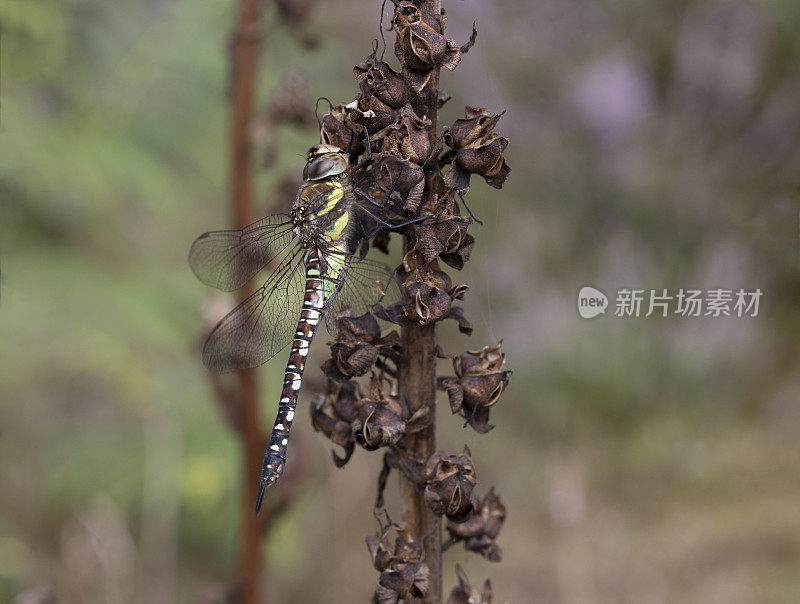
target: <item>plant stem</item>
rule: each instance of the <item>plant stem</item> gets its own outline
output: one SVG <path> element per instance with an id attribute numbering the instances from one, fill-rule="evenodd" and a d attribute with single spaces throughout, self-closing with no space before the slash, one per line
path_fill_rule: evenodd
<path id="1" fill-rule="evenodd" d="M 436 449 L 435 398 L 435 362 L 434 350 L 436 343 L 435 325 L 411 324 L 403 329 L 404 357 L 400 370 L 400 395 L 408 403 L 412 413 L 417 409 L 427 406 L 431 409 L 431 424 L 423 431 L 404 437 L 404 448 L 417 459 L 425 461 Z M 403 505 L 404 526 L 414 538 L 422 541 L 424 548 L 424 559 L 430 570 L 430 589 L 423 602 L 436 603 L 441 601 L 442 584 L 441 573 L 441 531 L 440 520 L 430 510 L 424 500 L 422 486 L 415 484 L 401 475 L 401 497 Z"/>
<path id="2" fill-rule="evenodd" d="M 230 141 L 231 207 L 237 229 L 250 224 L 254 219 L 251 167 L 252 163 L 252 144 L 248 133 L 253 112 L 256 78 L 261 40 L 258 30 L 261 22 L 261 2 L 257 0 L 240 0 L 230 56 Z M 262 568 L 261 523 L 253 508 L 257 493 L 257 477 L 260 470 L 260 459 L 263 453 L 263 432 L 258 410 L 258 385 L 254 370 L 245 370 L 238 373 L 239 384 L 238 397 L 239 432 L 243 447 L 243 485 L 241 495 L 241 543 L 237 587 L 234 594 L 235 601 L 245 604 L 254 604 L 261 600 L 259 578 Z M 239 291 L 238 299 L 241 303 L 252 291 L 253 285 L 249 283 Z"/>
<path id="3" fill-rule="evenodd" d="M 403 347 L 403 359 L 399 368 L 399 379 L 400 395 L 408 403 L 411 413 L 426 406 L 430 409 L 431 425 L 420 432 L 404 437 L 403 444 L 410 455 L 424 462 L 436 449 L 435 399 L 436 395 L 436 334 L 435 325 L 410 324 L 402 329 Z M 422 487 L 401 476 L 401 497 L 403 504 L 403 518 L 405 527 L 416 540 L 422 541 L 424 549 L 424 560 L 430 570 L 429 590 L 422 602 L 432 604 L 442 602 L 441 521 L 431 512 L 424 500 Z M 417 114 L 429 119 L 428 137 L 432 144 L 431 148 L 435 148 L 437 126 L 439 67 L 434 70 L 427 85 L 412 103 Z M 440 0 L 427 0 L 418 5 L 424 15 L 438 15 L 440 11 Z M 413 231 L 409 228 L 404 238 L 404 250 L 408 251 L 415 246 Z M 435 163 L 429 170 L 437 170 Z M 427 188 L 423 195 L 431 195 Z"/>

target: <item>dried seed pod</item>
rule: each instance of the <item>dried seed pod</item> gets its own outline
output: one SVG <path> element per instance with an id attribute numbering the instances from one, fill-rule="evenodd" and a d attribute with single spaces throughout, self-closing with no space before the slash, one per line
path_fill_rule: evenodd
<path id="1" fill-rule="evenodd" d="M 375 601 L 384 602 L 397 602 L 401 599 L 405 599 L 424 596 L 428 592 L 429 578 L 429 568 L 421 561 L 423 554 L 422 545 L 411 538 L 407 531 L 389 522 L 380 532 L 366 538 L 367 545 L 374 567 L 381 573 L 375 595 Z M 393 544 L 389 536 L 393 529 L 398 534 Z"/>
<path id="2" fill-rule="evenodd" d="M 489 578 L 485 581 L 482 592 L 476 586 L 471 585 L 460 565 L 456 565 L 456 574 L 460 584 L 453 589 L 446 604 L 492 604 L 494 600 L 492 587 Z"/>
<path id="3" fill-rule="evenodd" d="M 429 568 L 424 562 L 394 564 L 392 568 L 381 573 L 375 595 L 375 601 L 388 604 L 410 599 L 424 597 L 429 588 L 429 579 L 430 573 Z"/>
<path id="4" fill-rule="evenodd" d="M 340 457 L 332 451 L 334 462 L 339 468 L 345 465 L 353 453 L 355 443 L 352 434 L 352 423 L 357 416 L 357 404 L 363 397 L 358 384 L 350 381 L 338 382 L 328 379 L 327 386 L 327 393 L 313 400 L 310 411 L 312 425 L 316 431 L 321 432 L 334 443 L 345 449 L 345 457 Z"/>
<path id="5" fill-rule="evenodd" d="M 495 541 L 503 525 L 506 515 L 506 509 L 499 496 L 495 494 L 493 486 L 486 495 L 477 502 L 471 515 L 463 522 L 448 521 L 447 528 L 451 542 L 464 541 L 465 549 L 481 554 L 490 561 L 496 562 L 502 560 L 502 551 Z"/>
<path id="6" fill-rule="evenodd" d="M 366 126 L 369 133 L 373 138 L 379 132 L 391 124 L 396 120 L 396 115 L 393 109 L 375 97 L 363 98 L 359 98 L 359 106 L 363 114 L 362 123 Z"/>
<path id="7" fill-rule="evenodd" d="M 321 142 L 339 147 L 354 156 L 359 154 L 365 149 L 361 139 L 363 132 L 363 127 L 371 125 L 375 130 L 378 124 L 376 114 L 372 109 L 363 110 L 359 107 L 360 99 L 356 99 L 347 104 L 339 104 L 323 116 L 321 122 Z"/>
<path id="8" fill-rule="evenodd" d="M 442 157 L 442 162 L 454 162 L 444 179 L 446 184 L 462 193 L 469 190 L 470 174 L 474 173 L 483 177 L 489 185 L 495 188 L 501 188 L 510 170 L 503 156 L 503 152 L 509 143 L 508 139 L 497 134 L 493 130 L 498 120 L 503 114 L 494 114 L 483 108 L 466 107 L 466 119 L 456 121 L 451 127 L 443 129 L 443 136 L 446 144 L 455 151 L 449 152 Z"/>
<path id="9" fill-rule="evenodd" d="M 424 493 L 424 499 L 433 513 L 439 516 L 445 515 L 454 522 L 458 522 L 467 518 L 473 510 L 475 500 L 473 489 L 476 483 L 475 473 L 469 450 L 466 446 L 463 455 L 445 456 L 442 452 L 438 452 L 430 457 L 426 465 L 426 474 L 427 478 Z"/>
<path id="10" fill-rule="evenodd" d="M 365 97 L 375 97 L 387 106 L 396 109 L 402 107 L 410 97 L 406 82 L 402 75 L 394 71 L 387 63 L 375 60 L 375 52 L 364 62 L 354 67 L 354 74 L 361 90 Z"/>
<path id="11" fill-rule="evenodd" d="M 345 125 L 343 113 L 334 111 L 323 116 L 321 122 L 321 142 L 327 144 L 335 146 L 347 151 L 352 154 L 360 153 L 363 149 L 363 147 L 356 132 Z"/>
<path id="12" fill-rule="evenodd" d="M 449 292 L 452 288 L 452 281 L 446 273 L 433 269 L 419 250 L 415 248 L 404 256 L 402 268 L 399 272 L 404 292 L 403 310 L 407 320 L 426 324 L 441 320 L 447 316 L 451 309 L 452 298 Z"/>
<path id="13" fill-rule="evenodd" d="M 495 404 L 507 385 L 513 372 L 501 369 L 505 363 L 505 357 L 500 344 L 493 346 L 488 346 L 479 351 L 468 351 L 453 359 L 455 377 L 440 377 L 437 384 L 440 389 L 447 391 L 452 412 L 465 418 L 468 424 L 479 433 L 486 433 L 494 427 L 488 424 L 490 406 Z"/>
<path id="14" fill-rule="evenodd" d="M 370 391 L 369 398 L 358 402 L 357 416 L 352 425 L 353 437 L 358 444 L 368 450 L 375 450 L 382 447 L 396 444 L 403 435 L 416 432 L 427 426 L 429 422 L 429 409 L 425 408 L 419 409 L 412 415 L 407 404 L 394 393 L 386 390 L 385 386 L 386 380 L 380 376 L 373 376 L 370 382 Z"/>
<path id="15" fill-rule="evenodd" d="M 488 184 L 496 188 L 500 187 L 510 169 L 505 163 L 502 153 L 508 144 L 509 140 L 494 133 L 458 150 L 457 161 L 466 171 L 478 174 L 485 178 Z"/>
<path id="16" fill-rule="evenodd" d="M 456 201 L 457 190 L 450 188 L 445 185 L 443 176 L 439 170 L 434 170 L 427 180 L 429 194 L 420 208 L 419 214 L 423 216 L 444 217 L 458 215 L 459 211 Z"/>
<path id="17" fill-rule="evenodd" d="M 341 380 L 366 374 L 375 363 L 379 355 L 379 349 L 375 346 L 365 343 L 335 342 L 331 345 L 332 358 L 325 362 L 322 367 L 323 371 L 327 377 L 337 380 Z"/>
<path id="18" fill-rule="evenodd" d="M 352 425 L 353 437 L 357 443 L 367 450 L 375 450 L 381 447 L 396 444 L 405 432 L 406 424 L 401 410 L 389 400 L 378 401 L 370 400 L 365 400 L 360 403 L 358 416 Z"/>
<path id="19" fill-rule="evenodd" d="M 403 287 L 405 294 L 405 301 L 404 308 L 406 316 L 411 320 L 424 324 L 436 322 L 446 317 L 451 310 L 452 300 L 449 293 L 450 280 L 446 273 L 439 271 L 431 271 L 420 278 L 404 282 Z"/>
<path id="20" fill-rule="evenodd" d="M 381 140 L 381 153 L 389 155 L 399 156 L 416 164 L 423 165 L 431 154 L 432 146 L 426 129 L 431 123 L 429 119 L 419 117 L 407 102 L 397 113 L 395 121 L 374 136 L 375 140 Z"/>
<path id="21" fill-rule="evenodd" d="M 401 557 L 397 552 L 399 543 L 415 543 L 408 533 L 395 524 L 390 522 L 374 535 L 367 536 L 365 540 L 375 569 L 379 571 L 385 570 L 394 561 L 402 562 L 421 559 L 422 553 L 422 546 L 417 543 L 417 551 L 418 557 L 413 555 L 414 546 L 403 546 L 403 550 L 408 557 Z M 394 529 L 398 533 L 393 543 L 389 537 Z"/>
<path id="22" fill-rule="evenodd" d="M 411 69 L 422 71 L 430 70 L 434 66 L 440 64 L 444 58 L 447 44 L 443 35 L 443 24 L 440 17 L 424 16 L 418 8 L 411 2 L 402 1 L 396 5 L 392 24 L 397 36 L 395 47 L 395 52 L 402 65 Z"/>
<path id="23" fill-rule="evenodd" d="M 441 66 L 453 71 L 462 57 L 474 44 L 477 34 L 474 23 L 469 41 L 460 47 L 454 40 L 444 38 L 446 19 L 441 15 L 423 15 L 418 8 L 410 2 L 402 2 L 396 5 L 395 14 L 392 24 L 397 36 L 395 52 L 403 67 L 416 72 L 429 73 L 434 66 Z M 413 82 L 414 88 L 419 92 L 425 83 Z"/>
<path id="24" fill-rule="evenodd" d="M 380 184 L 386 190 L 393 190 L 406 195 L 424 179 L 424 171 L 420 166 L 413 162 L 394 155 L 381 154 L 376 156 L 374 160 Z"/>
<path id="25" fill-rule="evenodd" d="M 401 63 L 408 68 L 420 71 L 430 70 L 435 66 L 441 64 L 444 59 L 447 48 L 447 42 L 442 34 L 434 31 L 421 24 L 416 24 L 405 28 L 403 35 L 397 38 L 397 47 L 401 57 Z"/>
<path id="26" fill-rule="evenodd" d="M 465 111 L 466 118 L 457 120 L 450 126 L 444 126 L 442 133 L 445 143 L 450 147 L 457 150 L 470 144 L 482 137 L 492 134 L 495 126 L 504 113 L 496 114 L 485 108 L 466 106 Z"/>
<path id="27" fill-rule="evenodd" d="M 471 219 L 463 216 L 450 216 L 435 220 L 428 220 L 414 225 L 415 233 L 420 251 L 428 262 L 432 262 L 438 255 L 444 262 L 457 270 L 461 270 L 468 259 L 474 246 L 474 238 L 466 232 Z"/>
<path id="28" fill-rule="evenodd" d="M 322 366 L 323 371 L 328 378 L 338 381 L 342 381 L 358 376 L 365 375 L 373 366 L 382 352 L 391 357 L 395 355 L 394 349 L 399 345 L 399 337 L 394 331 L 382 338 L 380 332 L 380 328 L 374 316 L 370 312 L 358 317 L 350 317 L 350 310 L 346 309 L 337 316 L 338 335 L 335 341 L 330 343 L 331 357 Z"/>

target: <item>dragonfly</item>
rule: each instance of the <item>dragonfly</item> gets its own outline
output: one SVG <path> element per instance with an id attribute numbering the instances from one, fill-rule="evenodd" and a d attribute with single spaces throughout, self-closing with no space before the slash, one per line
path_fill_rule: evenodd
<path id="1" fill-rule="evenodd" d="M 367 157 L 351 168 L 348 152 L 328 144 L 314 145 L 307 153 L 303 179 L 290 212 L 269 215 L 241 229 L 210 231 L 197 238 L 190 249 L 189 263 L 194 273 L 203 283 L 224 291 L 237 291 L 263 270 L 272 269 L 264 284 L 223 318 L 210 333 L 203 348 L 203 362 L 207 369 L 221 373 L 255 367 L 265 363 L 291 343 L 276 417 L 264 458 L 255 510 L 260 512 L 266 488 L 279 480 L 285 468 L 289 436 L 296 409 L 307 355 L 319 323 L 324 317 L 329 333 L 336 335 L 336 318 L 342 310 L 349 308 L 355 317 L 370 311 L 375 307 L 402 299 L 395 271 L 384 264 L 365 257 L 369 240 L 383 229 L 397 229 L 417 220 L 389 222 L 386 218 L 402 216 L 392 209 L 392 190 L 384 191 L 383 200 L 369 193 L 376 183 L 367 136 Z"/>

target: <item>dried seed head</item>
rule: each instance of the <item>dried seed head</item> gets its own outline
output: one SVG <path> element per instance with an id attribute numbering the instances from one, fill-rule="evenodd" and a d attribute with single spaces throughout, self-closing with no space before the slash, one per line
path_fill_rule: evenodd
<path id="1" fill-rule="evenodd" d="M 322 367 L 323 371 L 327 377 L 336 380 L 343 380 L 366 374 L 374 365 L 379 355 L 379 349 L 371 344 L 336 342 L 330 345 L 332 358 L 325 362 Z"/>
<path id="2" fill-rule="evenodd" d="M 430 220 L 415 224 L 414 228 L 419 248 L 427 262 L 431 262 L 437 257 L 441 257 L 444 262 L 457 270 L 461 270 L 468 259 L 474 246 L 474 238 L 467 233 L 469 218 L 462 216 L 451 216 L 436 220 Z"/>
<path id="3" fill-rule="evenodd" d="M 476 483 L 475 471 L 468 448 L 465 447 L 464 454 L 456 456 L 445 456 L 441 451 L 431 456 L 426 465 L 426 474 L 427 478 L 424 493 L 425 500 L 432 512 L 438 516 L 445 515 L 450 519 L 456 522 L 463 520 L 473 511 L 475 501 L 473 490 Z"/>
<path id="4" fill-rule="evenodd" d="M 451 39 L 445 39 L 444 34 L 446 20 L 443 16 L 422 14 L 418 8 L 408 1 L 396 5 L 393 27 L 397 34 L 395 53 L 405 69 L 412 70 L 405 74 L 418 92 L 426 85 L 431 69 L 436 66 L 441 66 L 453 71 L 462 57 L 474 44 L 477 33 L 474 26 L 469 41 L 461 46 Z"/>
<path id="5" fill-rule="evenodd" d="M 382 602 L 396 602 L 400 599 L 424 596 L 428 590 L 429 568 L 422 562 L 423 550 L 422 545 L 412 539 L 408 532 L 392 523 L 388 523 L 380 532 L 366 538 L 367 546 L 375 568 L 381 572 L 375 596 L 376 600 Z M 398 535 L 393 543 L 390 538 L 393 530 Z"/>
<path id="6" fill-rule="evenodd" d="M 468 351 L 453 359 L 455 377 L 440 377 L 437 386 L 448 393 L 451 409 L 454 414 L 459 414 L 466 419 L 468 424 L 479 433 L 487 433 L 493 426 L 489 425 L 489 408 L 495 404 L 509 382 L 513 371 L 503 370 L 505 357 L 500 345 L 488 346 L 479 351 Z"/>
<path id="7" fill-rule="evenodd" d="M 494 598 L 491 583 L 488 578 L 485 582 L 482 591 L 478 588 L 470 584 L 461 566 L 457 564 L 456 569 L 456 574 L 459 580 L 459 585 L 453 589 L 446 604 L 493 604 Z"/>
<path id="8" fill-rule="evenodd" d="M 502 551 L 495 541 L 503 525 L 506 515 L 506 509 L 499 496 L 494 493 L 494 488 L 491 488 L 487 494 L 476 504 L 473 513 L 463 522 L 448 521 L 447 528 L 452 541 L 463 541 L 467 550 L 479 553 L 491 561 L 500 561 L 502 557 Z"/>
<path id="9" fill-rule="evenodd" d="M 396 109 L 402 107 L 409 98 L 409 92 L 405 81 L 401 74 L 394 71 L 387 63 L 375 60 L 375 52 L 364 63 L 354 66 L 354 73 L 359 86 L 365 98 L 374 97 L 378 99 L 388 107 Z"/>
<path id="10" fill-rule="evenodd" d="M 504 113 L 496 114 L 485 108 L 476 108 L 468 106 L 465 109 L 466 118 L 456 120 L 452 126 L 444 126 L 442 134 L 446 144 L 456 150 L 466 146 L 483 137 L 492 134 L 495 126 Z"/>
<path id="11" fill-rule="evenodd" d="M 438 287 L 437 283 L 444 280 L 436 278 L 447 275 L 439 270 L 431 273 L 423 280 L 406 281 L 403 285 L 406 297 L 404 309 L 408 318 L 421 324 L 429 324 L 445 318 L 451 310 L 452 301 L 447 289 Z"/>
<path id="12" fill-rule="evenodd" d="M 345 125 L 345 119 L 344 112 L 336 108 L 333 112 L 325 114 L 321 121 L 321 130 L 320 137 L 322 143 L 335 146 L 347 151 L 352 154 L 360 153 L 363 149 L 359 136 L 356 131 Z"/>
<path id="13" fill-rule="evenodd" d="M 447 44 L 443 35 L 443 22 L 435 16 L 424 16 L 418 8 L 411 2 L 400 2 L 396 7 L 392 24 L 397 36 L 395 48 L 395 53 L 403 66 L 418 71 L 426 71 L 441 63 L 447 49 Z"/>
<path id="14" fill-rule="evenodd" d="M 360 403 L 358 416 L 352 425 L 352 431 L 355 441 L 367 450 L 375 450 L 381 447 L 396 444 L 403 435 L 406 427 L 406 423 L 393 401 L 387 400 L 379 401 L 365 400 Z"/>
<path id="15" fill-rule="evenodd" d="M 382 352 L 391 357 L 395 356 L 395 349 L 400 341 L 396 333 L 392 332 L 385 337 L 381 339 L 380 328 L 372 313 L 366 313 L 358 317 L 350 317 L 350 310 L 346 309 L 337 316 L 338 335 L 335 341 L 329 344 L 331 351 L 331 357 L 322 366 L 323 371 L 328 378 L 338 381 L 343 381 L 358 376 L 365 375 L 373 366 Z"/>
<path id="16" fill-rule="evenodd" d="M 369 133 L 372 137 L 395 121 L 396 115 L 393 109 L 375 97 L 361 97 L 358 102 L 359 107 L 362 112 L 362 117 L 361 122 L 366 126 Z"/>
<path id="17" fill-rule="evenodd" d="M 431 123 L 429 119 L 419 117 L 408 103 L 397 111 L 395 121 L 381 131 L 375 134 L 374 140 L 381 140 L 381 153 L 398 156 L 419 165 L 425 163 L 432 151 L 431 141 L 428 137 L 427 128 Z"/>
<path id="18" fill-rule="evenodd" d="M 387 191 L 397 191 L 403 195 L 407 194 L 424 179 L 424 171 L 420 166 L 413 162 L 394 155 L 379 154 L 374 159 L 380 185 Z"/>
<path id="19" fill-rule="evenodd" d="M 333 458 L 336 465 L 340 467 L 347 463 L 354 449 L 354 440 L 352 434 L 352 423 L 357 416 L 357 403 L 363 398 L 358 384 L 350 381 L 339 382 L 328 379 L 327 386 L 327 394 L 314 399 L 310 408 L 312 425 L 316 431 L 322 432 L 326 436 L 334 443 L 345 449 L 345 457 L 340 457 L 333 453 Z"/>
<path id="20" fill-rule="evenodd" d="M 403 308 L 407 320 L 427 324 L 441 320 L 449 315 L 452 305 L 452 298 L 450 292 L 452 288 L 452 281 L 446 273 L 434 269 L 432 264 L 428 263 L 421 252 L 416 248 L 404 255 L 402 268 L 399 272 L 402 280 L 402 286 L 405 294 Z"/>
<path id="21" fill-rule="evenodd" d="M 446 184 L 462 193 L 469 190 L 470 174 L 474 173 L 483 177 L 489 185 L 495 188 L 501 188 L 510 170 L 503 156 L 503 152 L 508 144 L 508 139 L 497 134 L 493 130 L 502 114 L 494 114 L 483 108 L 466 107 L 466 119 L 457 121 L 450 127 L 443 130 L 444 141 L 455 151 L 444 154 L 442 162 L 454 161 L 444 179 Z"/>
<path id="22" fill-rule="evenodd" d="M 390 603 L 422 597 L 428 592 L 430 571 L 427 565 L 421 562 L 392 565 L 391 569 L 381 573 L 375 595 L 377 601 L 383 603 Z"/>
<path id="23" fill-rule="evenodd" d="M 370 389 L 369 398 L 358 402 L 358 414 L 352 425 L 353 439 L 367 450 L 374 450 L 384 446 L 395 445 L 403 435 L 416 432 L 429 425 L 429 410 L 425 408 L 417 410 L 413 415 L 410 411 L 408 405 L 396 395 L 396 390 L 388 391 L 385 385 L 389 382 L 384 376 L 373 376 L 370 382 Z"/>

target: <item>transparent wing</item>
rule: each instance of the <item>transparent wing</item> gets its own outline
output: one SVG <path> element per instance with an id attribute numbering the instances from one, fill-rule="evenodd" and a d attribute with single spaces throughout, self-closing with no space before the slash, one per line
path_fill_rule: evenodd
<path id="1" fill-rule="evenodd" d="M 303 261 L 303 249 L 298 245 L 286 253 L 276 269 L 262 287 L 257 290 L 221 320 L 208 337 L 203 350 L 203 363 L 209 370 L 221 373 L 258 366 L 268 361 L 291 342 L 297 325 L 305 288 L 305 267 Z"/>
<path id="2" fill-rule="evenodd" d="M 196 239 L 191 248 L 189 255 L 189 263 L 193 271 L 202 282 L 223 291 L 233 291 L 240 288 L 261 270 L 267 267 L 289 246 L 294 238 L 293 226 L 286 215 L 276 214 L 264 218 L 238 230 L 224 230 L 207 232 Z"/>
<path id="3" fill-rule="evenodd" d="M 336 335 L 336 315 L 346 308 L 352 309 L 352 316 L 359 316 L 371 311 L 377 303 L 387 306 L 401 300 L 402 296 L 398 279 L 393 269 L 383 263 L 364 258 L 360 259 L 355 256 L 349 256 L 345 264 L 345 269 L 340 280 L 340 286 L 337 293 L 328 297 L 325 302 L 324 313 L 327 329 L 332 335 Z"/>

